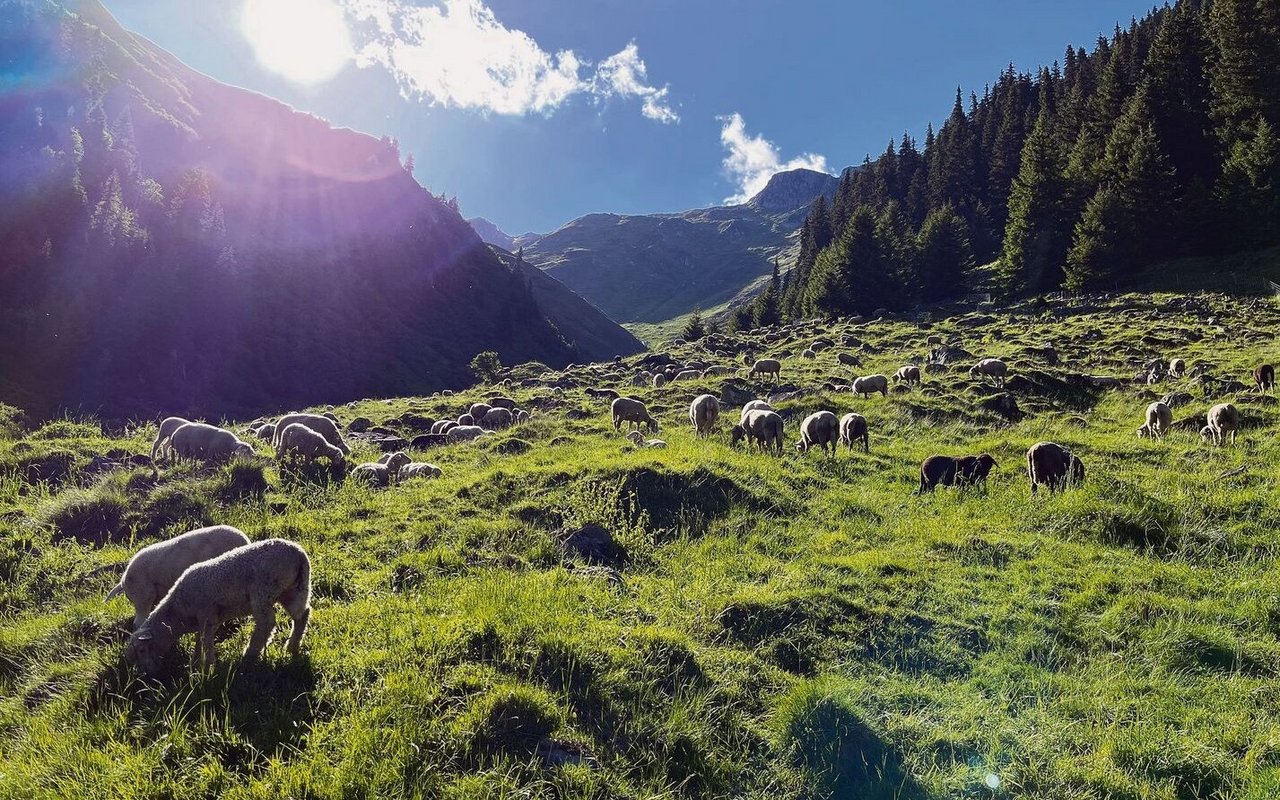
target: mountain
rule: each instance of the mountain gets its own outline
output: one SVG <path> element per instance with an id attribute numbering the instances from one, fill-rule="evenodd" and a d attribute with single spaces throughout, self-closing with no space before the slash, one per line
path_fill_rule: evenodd
<path id="1" fill-rule="evenodd" d="M 594 319 L 593 340 L 576 345 L 539 310 L 539 305 L 573 305 L 552 286 L 535 298 L 528 279 L 497 259 L 450 204 L 426 192 L 402 166 L 394 142 L 339 128 L 264 96 L 222 84 L 194 71 L 150 42 L 124 30 L 96 0 L 60 5 L 44 0 L 0 3 L 0 57 L 5 90 L 0 96 L 0 364 L 0 398 L 42 415 L 75 406 L 111 415 L 236 414 L 362 397 L 422 393 L 470 382 L 469 360 L 480 350 L 496 350 L 505 364 L 533 360 L 560 366 L 575 358 L 612 356 L 602 342 L 617 341 L 623 353 L 635 347 L 624 332 Z"/>
<path id="2" fill-rule="evenodd" d="M 475 217 L 467 220 L 473 229 L 486 244 L 492 245 L 507 251 L 514 251 L 516 247 L 514 238 L 502 230 L 494 223 L 483 217 Z"/>
<path id="3" fill-rule="evenodd" d="M 820 193 L 830 197 L 838 183 L 835 177 L 803 169 L 776 174 L 762 191 L 745 204 L 652 215 L 591 214 L 575 220 L 547 235 L 519 240 L 527 260 L 541 268 L 618 322 L 660 322 L 699 308 L 709 309 L 728 301 L 754 281 L 771 271 L 773 259 L 792 260 L 795 234 L 804 219 L 809 205 Z"/>

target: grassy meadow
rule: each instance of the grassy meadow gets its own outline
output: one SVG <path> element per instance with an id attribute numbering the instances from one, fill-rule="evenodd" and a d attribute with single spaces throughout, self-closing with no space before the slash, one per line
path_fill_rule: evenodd
<path id="1" fill-rule="evenodd" d="M 729 446 L 730 407 L 709 441 L 694 438 L 687 403 L 725 378 L 631 388 L 636 362 L 575 368 L 502 389 L 535 414 L 527 424 L 475 441 L 412 454 L 441 466 L 445 476 L 378 489 L 292 480 L 267 460 L 211 470 L 124 468 L 88 475 L 93 455 L 147 453 L 155 423 L 104 427 L 94 420 L 58 420 L 34 427 L 0 413 L 0 798 L 781 798 L 1004 798 L 1173 800 L 1280 797 L 1280 450 L 1276 399 L 1252 392 L 1252 366 L 1275 359 L 1280 306 L 1268 299 L 1148 293 L 965 313 L 928 322 L 845 322 L 807 326 L 770 344 L 753 338 L 755 355 L 785 355 L 778 409 L 787 417 L 788 451 L 780 458 Z M 121 662 L 133 611 L 125 600 L 102 601 L 135 548 L 192 527 L 217 522 L 301 542 L 313 560 L 314 614 L 301 657 L 287 658 L 281 631 L 261 665 L 237 667 L 250 625 L 230 626 L 212 672 L 188 673 L 189 636 L 158 679 L 142 680 Z M 849 382 L 837 352 L 858 353 L 867 374 L 923 359 L 930 333 L 1008 360 L 1021 419 L 986 410 L 997 391 L 967 377 L 968 359 L 916 388 L 866 400 L 821 384 Z M 816 409 L 862 412 L 871 423 L 871 453 L 797 454 L 798 421 Z M 986 488 L 914 496 L 925 456 L 988 451 L 1000 462 Z M 1085 460 L 1085 485 L 1062 494 L 1029 496 L 1023 453 L 1041 439 L 1065 444 Z M 496 390 L 482 386 L 454 396 L 364 401 L 335 409 L 343 424 L 361 416 L 393 428 L 405 413 L 453 417 Z M 611 429 L 607 402 L 586 396 L 592 386 L 642 397 L 661 420 L 666 449 L 637 449 Z M 593 522 L 610 531 L 627 555 L 611 565 L 588 564 L 562 547 L 563 533 Z M 1177 357 L 1249 388 L 1182 378 L 1151 386 L 1131 381 L 1148 359 Z M 1196 434 L 1209 405 L 1231 400 L 1245 421 L 1235 446 L 1211 448 Z M 1174 410 L 1179 427 L 1160 442 L 1135 437 L 1145 404 L 1170 392 L 1186 393 Z M 1100 391 L 1071 378 L 1076 373 L 1122 377 L 1126 388 Z M 672 346 L 674 356 L 742 365 L 694 344 Z M 820 332 L 837 344 L 808 361 L 799 354 Z M 1062 363 L 1048 365 L 1037 347 L 1054 343 Z"/>

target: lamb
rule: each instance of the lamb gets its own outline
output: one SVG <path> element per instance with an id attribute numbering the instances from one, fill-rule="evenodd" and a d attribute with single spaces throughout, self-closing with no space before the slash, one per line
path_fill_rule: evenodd
<path id="1" fill-rule="evenodd" d="M 693 400 L 690 407 L 689 418 L 694 427 L 697 436 L 702 437 L 709 436 L 720 414 L 720 401 L 712 394 L 703 394 Z"/>
<path id="2" fill-rule="evenodd" d="M 869 453 L 869 429 L 867 421 L 862 415 L 851 412 L 846 414 L 841 418 L 839 426 L 839 441 L 852 450 L 856 441 L 861 440 L 864 448 L 864 452 Z"/>
<path id="3" fill-rule="evenodd" d="M 170 539 L 152 544 L 139 550 L 128 562 L 118 584 L 109 591 L 105 597 L 108 601 L 121 594 L 128 598 L 135 608 L 134 629 L 141 627 L 146 618 L 188 567 L 250 543 L 249 538 L 241 531 L 228 525 L 218 525 L 193 530 Z"/>
<path id="4" fill-rule="evenodd" d="M 374 488 L 384 488 L 390 485 L 393 473 L 386 464 L 375 462 L 361 463 L 351 471 L 350 476 L 352 480 L 364 483 Z"/>
<path id="5" fill-rule="evenodd" d="M 873 393 L 878 392 L 887 397 L 888 391 L 888 378 L 882 374 L 876 374 L 855 378 L 852 384 L 852 391 L 853 393 L 862 395 L 864 399 L 869 397 Z"/>
<path id="6" fill-rule="evenodd" d="M 954 457 L 939 455 L 930 456 L 923 461 L 920 468 L 920 484 L 917 494 L 922 494 L 933 491 L 937 485 L 950 486 L 963 486 L 984 483 L 990 471 L 998 464 L 989 453 L 983 453 L 977 456 Z"/>
<path id="7" fill-rule="evenodd" d="M 748 444 L 755 442 L 763 450 L 772 450 L 781 456 L 784 446 L 784 427 L 782 418 L 773 410 L 751 410 L 744 414 L 741 423 L 732 429 L 731 438 L 732 443 L 736 444 L 745 438 Z"/>
<path id="8" fill-rule="evenodd" d="M 842 352 L 837 355 L 837 359 L 841 364 L 852 367 L 861 367 L 861 360 L 852 354 Z"/>
<path id="9" fill-rule="evenodd" d="M 516 402 L 511 398 L 503 396 L 495 396 L 488 401 L 488 404 L 493 408 L 501 408 L 513 411 L 516 407 Z"/>
<path id="10" fill-rule="evenodd" d="M 320 433 L 301 423 L 292 423 L 282 431 L 277 444 L 277 454 L 280 459 L 295 456 L 310 463 L 321 457 L 328 458 L 334 466 L 345 465 L 345 456 L 341 450 L 334 446 Z"/>
<path id="11" fill-rule="evenodd" d="M 1028 474 L 1032 495 L 1036 493 L 1039 485 L 1046 485 L 1050 492 L 1060 491 L 1083 482 L 1085 474 L 1084 466 L 1080 459 L 1064 447 L 1052 442 L 1040 442 L 1030 447 L 1026 454 Z"/>
<path id="12" fill-rule="evenodd" d="M 1137 429 L 1137 433 L 1140 438 L 1149 437 L 1159 439 L 1171 428 L 1173 421 L 1173 414 L 1169 405 L 1161 401 L 1155 401 L 1148 405 L 1145 412 L 1145 423 Z"/>
<path id="13" fill-rule="evenodd" d="M 991 378 L 997 387 L 1003 387 L 1008 370 L 1007 365 L 1002 360 L 995 358 L 983 358 L 970 368 L 969 372 L 970 378 L 987 377 Z"/>
<path id="14" fill-rule="evenodd" d="M 298 654 L 310 616 L 310 563 L 304 548 L 292 542 L 274 538 L 239 547 L 187 568 L 131 637 L 125 651 L 126 662 L 137 664 L 144 673 L 155 673 L 162 656 L 171 649 L 178 637 L 188 633 L 197 633 L 197 646 L 193 654 L 202 668 L 211 666 L 216 658 L 214 637 L 220 625 L 227 621 L 249 615 L 254 617 L 254 629 L 243 656 L 245 662 L 254 662 L 270 642 L 275 628 L 274 603 L 282 604 L 293 623 L 287 647 L 291 656 Z"/>
<path id="15" fill-rule="evenodd" d="M 469 413 L 465 413 L 457 417 L 456 424 L 460 426 L 475 426 L 475 418 Z"/>
<path id="16" fill-rule="evenodd" d="M 432 464 L 424 462 L 411 462 L 401 465 L 396 478 L 401 482 L 417 478 L 439 478 L 442 474 L 440 468 Z"/>
<path id="17" fill-rule="evenodd" d="M 646 440 L 643 434 L 637 430 L 627 434 L 626 438 L 630 441 L 637 447 L 659 449 L 663 449 L 667 447 L 667 443 L 663 440 L 655 439 Z"/>
<path id="18" fill-rule="evenodd" d="M 488 433 L 481 427 L 472 425 L 468 426 L 458 425 L 447 429 L 446 434 L 451 442 L 471 441 Z"/>
<path id="19" fill-rule="evenodd" d="M 493 407 L 489 404 L 477 402 L 472 404 L 466 413 L 469 414 L 472 420 L 481 420 L 487 412 Z M 465 423 L 468 424 L 475 424 L 473 423 Z"/>
<path id="20" fill-rule="evenodd" d="M 500 407 L 493 407 L 484 416 L 479 419 L 479 426 L 489 430 L 500 430 L 511 426 L 514 422 L 514 416 L 511 410 Z"/>
<path id="21" fill-rule="evenodd" d="M 904 382 L 910 385 L 915 385 L 921 383 L 921 373 L 920 368 L 914 365 L 905 365 L 897 370 L 894 375 L 895 382 Z"/>
<path id="22" fill-rule="evenodd" d="M 839 421 L 833 413 L 825 410 L 811 414 L 805 418 L 801 424 L 801 438 L 795 448 L 801 452 L 806 452 L 814 446 L 818 446 L 825 452 L 834 457 L 836 450 L 839 433 Z"/>
<path id="23" fill-rule="evenodd" d="M 219 463 L 228 461 L 234 457 L 251 457 L 255 455 L 252 446 L 236 437 L 234 433 L 221 428 L 203 423 L 187 423 L 176 429 L 169 440 L 169 445 L 178 457 L 193 460 L 200 460 L 209 463 Z"/>
<path id="24" fill-rule="evenodd" d="M 191 421 L 180 417 L 172 416 L 166 418 L 160 423 L 157 434 L 151 448 L 151 456 L 153 467 L 157 464 L 158 455 L 170 447 L 170 441 L 174 432 L 183 425 L 190 424 Z"/>
<path id="25" fill-rule="evenodd" d="M 1168 367 L 1168 375 L 1173 378 L 1179 378 L 1186 372 L 1186 365 L 1184 359 L 1180 358 L 1172 358 Z"/>
<path id="26" fill-rule="evenodd" d="M 1253 374 L 1256 389 L 1260 392 L 1265 392 L 1274 388 L 1275 384 L 1275 371 L 1273 365 L 1269 364 L 1262 364 L 1254 369 Z"/>
<path id="27" fill-rule="evenodd" d="M 1226 442 L 1235 443 L 1235 435 L 1239 425 L 1239 412 L 1232 403 L 1222 403 L 1211 408 L 1207 415 L 1207 425 L 1201 429 L 1201 438 L 1207 442 L 1211 441 L 1216 445 L 1221 445 Z"/>
<path id="28" fill-rule="evenodd" d="M 253 431 L 255 436 L 259 439 L 263 441 L 269 442 L 275 438 L 276 425 L 273 423 L 265 423 L 260 425 Z"/>
<path id="29" fill-rule="evenodd" d="M 749 378 L 759 375 L 766 376 L 772 376 L 775 381 L 780 380 L 781 362 L 775 359 L 758 359 L 753 364 L 748 374 Z"/>
<path id="30" fill-rule="evenodd" d="M 376 463 L 386 466 L 393 475 L 399 472 L 403 466 L 412 462 L 412 460 L 408 454 L 402 451 L 397 451 L 385 454 L 378 459 Z"/>
<path id="31" fill-rule="evenodd" d="M 652 387 L 656 389 L 661 388 L 666 385 L 667 379 L 665 375 L 661 373 L 654 375 L 652 381 Z"/>
<path id="32" fill-rule="evenodd" d="M 650 431 L 656 433 L 659 429 L 659 424 L 649 413 L 644 403 L 631 398 L 619 397 L 611 403 L 611 415 L 614 428 L 618 430 L 624 421 L 628 423 L 628 428 L 632 425 L 638 426 L 642 424 L 647 425 Z"/>
<path id="33" fill-rule="evenodd" d="M 276 436 L 272 443 L 279 450 L 279 439 L 285 428 L 292 424 L 300 423 L 320 434 L 332 445 L 342 451 L 344 456 L 349 456 L 351 452 L 334 421 L 323 415 L 304 413 L 295 413 L 282 416 L 276 423 Z"/>

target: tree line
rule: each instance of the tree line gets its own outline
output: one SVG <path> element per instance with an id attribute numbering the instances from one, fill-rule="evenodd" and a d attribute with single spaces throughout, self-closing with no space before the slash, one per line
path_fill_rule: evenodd
<path id="1" fill-rule="evenodd" d="M 974 290 L 975 265 L 992 264 L 983 287 L 1008 295 L 1115 287 L 1149 265 L 1175 257 L 1220 254 L 1280 243 L 1280 4 L 1272 0 L 1177 0 L 1098 40 L 1092 50 L 1068 46 L 1062 60 L 1031 75 L 1009 67 L 979 96 L 958 91 L 950 115 L 936 132 L 930 124 L 922 148 L 909 134 L 890 142 L 882 155 L 843 172 L 833 200 L 816 198 L 803 225 L 798 257 L 792 270 L 775 273 L 762 294 L 732 312 L 728 324 L 741 329 L 812 316 L 866 314 L 954 300 Z"/>

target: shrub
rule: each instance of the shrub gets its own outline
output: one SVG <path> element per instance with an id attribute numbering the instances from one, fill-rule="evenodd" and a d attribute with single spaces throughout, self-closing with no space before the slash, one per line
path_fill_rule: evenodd
<path id="1" fill-rule="evenodd" d="M 0 403 L 0 438 L 15 438 L 21 433 L 25 418 L 24 411 L 15 407 Z"/>
<path id="2" fill-rule="evenodd" d="M 119 488 L 112 484 L 104 482 L 89 488 L 68 490 L 55 496 L 38 511 L 37 518 L 55 529 L 53 540 L 73 539 L 82 544 L 98 546 L 123 540 L 127 536 L 126 518 L 128 506 L 126 498 Z"/>
<path id="3" fill-rule="evenodd" d="M 97 438 L 102 435 L 101 429 L 96 423 L 78 422 L 68 419 L 61 419 L 46 423 L 31 433 L 29 438 L 46 440 L 55 439 Z"/>
<path id="4" fill-rule="evenodd" d="M 502 684 L 492 688 L 474 700 L 457 723 L 461 733 L 470 740 L 473 748 L 480 751 L 495 751 L 526 754 L 533 753 L 539 741 L 560 729 L 562 718 L 553 698 L 543 690 L 520 684 Z"/>

